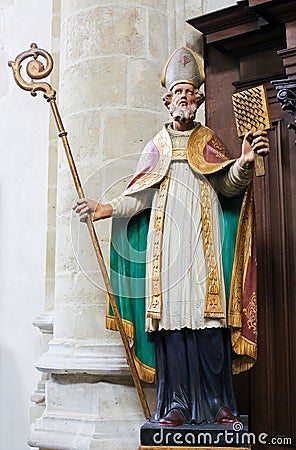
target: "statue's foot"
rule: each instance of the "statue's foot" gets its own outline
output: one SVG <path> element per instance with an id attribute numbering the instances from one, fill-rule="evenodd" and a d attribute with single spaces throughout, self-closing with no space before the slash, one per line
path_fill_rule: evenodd
<path id="1" fill-rule="evenodd" d="M 182 413 L 179 409 L 175 408 L 173 408 L 162 418 L 159 420 L 159 424 L 161 425 L 170 426 L 175 426 L 182 425 L 186 423 L 184 417 Z"/>
<path id="2" fill-rule="evenodd" d="M 232 413 L 230 409 L 226 407 L 222 407 L 219 411 L 216 418 L 215 423 L 220 424 L 232 424 L 236 422 L 241 422 L 239 418 Z"/>

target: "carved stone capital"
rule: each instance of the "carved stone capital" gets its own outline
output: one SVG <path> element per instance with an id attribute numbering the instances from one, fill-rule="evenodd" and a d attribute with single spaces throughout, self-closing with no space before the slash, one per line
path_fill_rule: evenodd
<path id="1" fill-rule="evenodd" d="M 271 82 L 275 88 L 278 92 L 277 97 L 281 105 L 283 111 L 287 111 L 294 116 L 294 122 L 290 123 L 288 126 L 289 129 L 293 129 L 296 133 L 296 78 L 292 78 L 294 79 L 276 80 Z"/>

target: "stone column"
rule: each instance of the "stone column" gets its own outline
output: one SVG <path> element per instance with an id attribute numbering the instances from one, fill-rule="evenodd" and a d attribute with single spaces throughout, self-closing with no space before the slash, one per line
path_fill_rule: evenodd
<path id="1" fill-rule="evenodd" d="M 180 30 L 177 38 L 178 11 L 170 8 L 170 1 L 158 0 L 140 0 L 136 3 L 127 1 L 63 0 L 61 12 L 60 88 L 58 94 L 58 102 L 86 195 L 97 200 L 110 199 L 119 194 L 135 168 L 136 160 L 144 145 L 161 127 L 168 118 L 161 101 L 160 77 L 163 64 L 171 51 L 169 41 L 181 41 Z M 61 146 L 58 161 L 54 317 L 53 338 L 48 345 L 49 349 L 37 362 L 37 369 L 52 375 L 46 383 L 46 408 L 43 415 L 32 425 L 29 442 L 33 447 L 64 450 L 81 449 L 128 450 L 137 448 L 139 427 L 146 421 L 126 363 L 124 350 L 118 334 L 105 329 L 105 311 L 106 295 L 86 226 L 79 223 L 71 208 L 77 196 Z M 96 226 L 106 262 L 108 261 L 109 221 L 104 221 Z M 154 386 L 146 388 L 147 399 L 154 411 Z M 186 1 L 182 13 L 185 31 Z"/>

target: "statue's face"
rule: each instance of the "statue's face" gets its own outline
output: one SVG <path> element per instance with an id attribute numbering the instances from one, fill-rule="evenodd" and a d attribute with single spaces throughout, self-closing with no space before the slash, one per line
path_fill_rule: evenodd
<path id="1" fill-rule="evenodd" d="M 191 109 L 191 105 L 196 105 L 197 101 L 196 100 L 195 89 L 193 85 L 186 83 L 181 83 L 183 84 L 178 84 L 174 86 L 171 92 L 172 92 L 172 96 L 171 103 L 175 108 L 180 109 L 185 109 L 183 110 Z"/>
<path id="2" fill-rule="evenodd" d="M 174 121 L 185 124 L 189 124 L 193 125 L 194 120 L 198 105 L 197 106 L 197 102 L 196 89 L 191 84 L 185 83 L 181 83 L 174 86 L 167 98 L 168 99 L 167 106 Z"/>

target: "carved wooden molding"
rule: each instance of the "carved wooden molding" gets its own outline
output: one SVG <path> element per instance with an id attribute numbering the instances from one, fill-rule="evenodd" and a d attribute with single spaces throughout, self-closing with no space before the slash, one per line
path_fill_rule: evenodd
<path id="1" fill-rule="evenodd" d="M 296 78 L 291 79 L 281 80 L 276 80 L 272 81 L 272 83 L 278 92 L 277 97 L 281 105 L 283 111 L 287 111 L 294 116 L 294 122 L 289 124 L 287 128 L 292 129 L 296 132 Z"/>
<path id="2" fill-rule="evenodd" d="M 228 7 L 208 14 L 189 19 L 187 22 L 199 31 L 203 33 L 206 45 L 213 45 L 223 51 L 228 51 L 232 53 L 246 53 L 254 51 L 254 46 L 258 45 L 258 39 L 260 39 L 260 48 L 263 49 L 275 48 L 279 49 L 285 47 L 285 42 L 282 35 L 282 22 L 280 17 L 273 14 L 273 7 L 279 7 L 279 0 L 260 1 L 258 0 L 252 2 L 252 8 L 249 5 L 250 0 L 240 0 L 237 5 Z M 282 8 L 288 2 L 284 0 L 281 4 Z M 282 13 L 280 8 L 278 14 Z M 296 6 L 296 0 L 292 0 L 294 1 Z"/>

